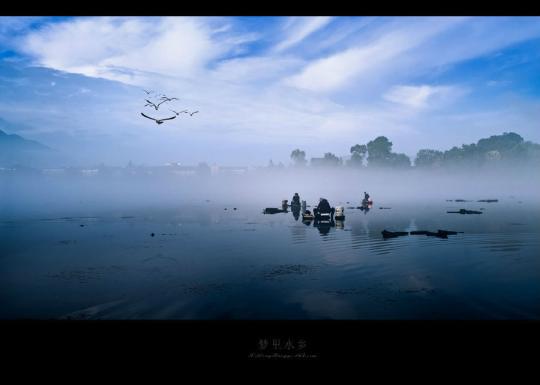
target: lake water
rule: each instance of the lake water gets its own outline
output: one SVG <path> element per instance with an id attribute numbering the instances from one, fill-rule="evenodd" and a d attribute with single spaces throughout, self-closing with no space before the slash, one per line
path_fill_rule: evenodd
<path id="1" fill-rule="evenodd" d="M 37 213 L 2 217 L 0 224 L 0 319 L 54 319 L 61 318 L 84 319 L 540 319 L 540 209 L 537 203 L 510 197 L 499 197 L 498 203 L 434 201 L 419 205 L 390 200 L 379 204 L 392 209 L 381 210 L 378 203 L 368 212 L 345 208 L 346 220 L 331 227 L 319 228 L 295 218 L 291 212 L 272 215 L 263 215 L 261 210 L 270 204 L 228 201 L 223 203 L 194 198 L 184 204 L 119 210 L 108 208 L 76 209 L 56 215 Z M 383 239 L 382 229 L 401 231 L 446 229 L 464 232 L 444 239 L 420 235 Z M 483 209 L 481 215 L 446 214 L 447 209 Z M 360 202 L 350 202 L 347 206 L 356 206 Z"/>

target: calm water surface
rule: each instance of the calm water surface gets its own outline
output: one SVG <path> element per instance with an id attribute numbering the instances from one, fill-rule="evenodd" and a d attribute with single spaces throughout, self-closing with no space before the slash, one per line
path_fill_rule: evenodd
<path id="1" fill-rule="evenodd" d="M 39 214 L 0 218 L 0 318 L 143 319 L 540 319 L 540 208 L 535 203 L 506 198 L 494 203 L 436 201 L 418 206 L 402 202 L 383 202 L 387 210 L 381 210 L 378 205 L 368 212 L 347 208 L 345 221 L 326 228 L 304 223 L 290 212 L 272 215 L 261 214 L 264 203 L 234 202 L 218 203 L 195 199 L 189 204 L 168 207 L 126 210 L 96 209 L 74 210 L 53 215 Z M 446 229 L 465 232 L 445 239 L 423 236 L 409 236 L 383 240 L 382 229 L 401 231 Z M 483 209 L 483 215 L 446 214 L 447 209 Z"/>

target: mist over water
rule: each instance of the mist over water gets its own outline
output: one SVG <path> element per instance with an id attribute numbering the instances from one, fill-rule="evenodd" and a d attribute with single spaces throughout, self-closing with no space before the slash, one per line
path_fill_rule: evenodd
<path id="1" fill-rule="evenodd" d="M 327 198 L 332 205 L 358 206 L 366 190 L 372 197 L 376 207 L 396 203 L 413 205 L 459 199 L 475 201 L 482 199 L 498 199 L 512 197 L 532 205 L 537 204 L 540 191 L 540 178 L 535 168 L 516 168 L 480 171 L 476 169 L 466 170 L 425 171 L 421 170 L 396 170 L 300 169 L 254 170 L 242 175 L 219 175 L 211 176 L 137 175 L 133 176 L 97 175 L 93 176 L 47 175 L 28 176 L 10 175 L 1 175 L 2 188 L 0 194 L 3 217 L 49 213 L 110 210 L 118 210 L 149 207 L 164 208 L 209 200 L 215 203 L 241 205 L 258 205 L 262 207 L 278 207 L 285 198 L 290 201 L 295 191 L 310 205 L 316 205 L 321 197 Z"/>
<path id="2" fill-rule="evenodd" d="M 1 318 L 154 319 L 540 319 L 540 237 L 539 179 L 531 170 L 459 171 L 440 172 L 289 168 L 274 170 L 251 171 L 244 175 L 182 176 L 49 176 L 2 175 L 0 230 Z M 290 200 L 295 192 L 313 208 L 321 197 L 327 198 L 332 206 L 344 205 L 346 218 L 327 227 L 304 221 L 290 212 L 271 215 L 262 214 L 264 207 L 280 207 L 283 199 Z M 444 238 L 411 235 L 384 240 L 380 231 L 436 230 L 440 229 L 464 232 Z M 357 210 L 365 190 L 371 195 L 375 205 L 368 211 Z M 447 214 L 462 208 L 482 211 L 481 215 Z M 499 199 L 491 203 L 477 201 L 483 199 Z"/>

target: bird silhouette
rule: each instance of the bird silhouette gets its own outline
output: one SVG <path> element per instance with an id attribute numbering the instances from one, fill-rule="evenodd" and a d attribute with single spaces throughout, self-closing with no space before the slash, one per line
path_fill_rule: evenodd
<path id="1" fill-rule="evenodd" d="M 145 106 L 150 106 L 154 107 L 156 111 L 158 110 L 160 105 L 167 101 L 168 100 L 163 100 L 163 101 L 157 104 L 154 103 L 147 99 L 144 100 L 148 103 L 144 106 L 147 107 Z"/>
<path id="2" fill-rule="evenodd" d="M 190 116 L 192 116 L 200 111 L 196 111 L 188 114 L 190 114 Z"/>
<path id="3" fill-rule="evenodd" d="M 189 113 L 187 112 L 189 111 L 185 110 L 178 112 L 174 110 L 169 110 L 173 112 L 178 116 L 180 113 Z"/>
<path id="4" fill-rule="evenodd" d="M 151 90 L 149 91 L 145 89 L 142 90 L 148 95 L 154 92 L 154 91 Z"/>
<path id="5" fill-rule="evenodd" d="M 179 99 L 175 97 L 171 98 L 169 98 L 164 95 L 160 98 L 160 100 L 169 101 L 175 100 L 179 100 Z"/>
<path id="6" fill-rule="evenodd" d="M 141 112 L 141 115 L 144 116 L 144 117 L 155 121 L 158 125 L 163 123 L 166 120 L 171 120 L 176 118 L 176 116 L 171 117 L 169 118 L 165 118 L 159 119 L 153 118 L 149 116 L 148 116 Z"/>

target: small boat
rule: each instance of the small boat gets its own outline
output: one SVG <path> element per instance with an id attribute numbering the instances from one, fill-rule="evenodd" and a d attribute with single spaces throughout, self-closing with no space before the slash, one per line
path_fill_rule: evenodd
<path id="1" fill-rule="evenodd" d="M 332 214 L 328 212 L 329 213 L 322 213 L 318 212 L 315 216 L 315 219 L 318 221 L 326 221 L 330 222 L 332 219 Z"/>
<path id="2" fill-rule="evenodd" d="M 335 209 L 335 219 L 339 221 L 343 221 L 345 218 L 344 210 L 343 206 L 337 206 Z"/>
<path id="3" fill-rule="evenodd" d="M 361 210 L 371 209 L 373 205 L 373 202 L 370 198 L 369 200 L 363 199 L 361 204 L 362 205 L 357 208 Z"/>

